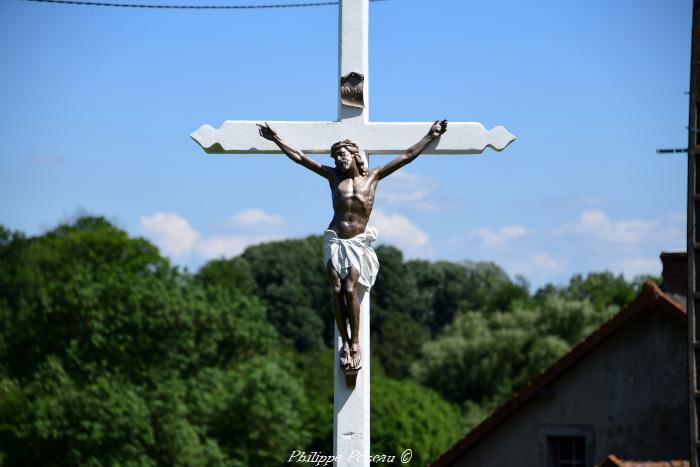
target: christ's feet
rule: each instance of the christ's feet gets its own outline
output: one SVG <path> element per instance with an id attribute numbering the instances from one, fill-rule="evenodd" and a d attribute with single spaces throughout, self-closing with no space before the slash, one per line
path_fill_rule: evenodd
<path id="1" fill-rule="evenodd" d="M 350 348 L 348 344 L 344 343 L 340 351 L 339 356 L 339 361 L 341 369 L 349 369 L 352 363 Z"/>
<path id="2" fill-rule="evenodd" d="M 359 344 L 353 344 L 350 353 L 351 360 L 350 369 L 357 370 L 361 369 L 361 355 L 360 348 Z"/>

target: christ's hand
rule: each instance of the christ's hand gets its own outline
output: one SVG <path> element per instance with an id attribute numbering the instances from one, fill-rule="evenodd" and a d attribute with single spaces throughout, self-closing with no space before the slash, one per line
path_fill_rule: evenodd
<path id="1" fill-rule="evenodd" d="M 335 173 L 331 168 L 323 166 L 315 160 L 309 158 L 300 150 L 292 146 L 282 139 L 270 126 L 266 121 L 264 124 L 257 124 L 260 136 L 275 143 L 291 160 L 320 175 L 329 180 L 334 179 Z"/>
<path id="2" fill-rule="evenodd" d="M 430 129 L 426 135 L 418 142 L 409 148 L 402 154 L 385 165 L 374 170 L 378 175 L 379 181 L 412 161 L 422 153 L 430 143 L 446 132 L 448 122 L 446 119 L 441 121 L 437 120 L 432 124 Z"/>
<path id="3" fill-rule="evenodd" d="M 269 140 L 274 141 L 277 136 L 276 132 L 265 122 L 264 124 L 256 124 L 259 128 L 259 134 L 264 138 Z"/>
<path id="4" fill-rule="evenodd" d="M 437 138 L 446 132 L 447 128 L 448 121 L 446 119 L 441 121 L 436 120 L 431 127 L 427 135 L 432 139 L 436 139 Z"/>

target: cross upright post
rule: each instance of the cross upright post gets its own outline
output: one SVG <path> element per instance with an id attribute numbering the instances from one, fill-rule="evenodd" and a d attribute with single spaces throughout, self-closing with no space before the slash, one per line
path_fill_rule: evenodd
<path id="1" fill-rule="evenodd" d="M 370 445 L 370 289 L 360 286 L 357 291 L 360 302 L 360 345 L 363 350 L 363 366 L 355 377 L 354 387 L 349 387 L 346 377 L 339 363 L 339 357 L 342 347 L 342 339 L 336 326 L 334 334 L 335 351 L 334 358 L 334 407 L 333 430 L 333 455 L 337 457 L 334 466 L 358 466 L 369 467 Z M 361 1 L 346 0 L 340 2 L 339 22 L 338 65 L 339 70 L 338 119 L 341 124 L 358 128 L 364 128 L 368 121 L 369 108 L 368 91 L 368 56 L 369 2 L 365 0 Z M 362 92 L 355 104 L 360 106 L 345 105 L 341 89 L 341 80 L 355 72 L 355 78 L 362 78 Z M 359 145 L 360 151 L 366 150 L 363 146 Z"/>
<path id="2" fill-rule="evenodd" d="M 366 154 L 399 154 L 416 141 L 420 140 L 430 123 L 390 123 L 369 121 L 368 37 L 369 29 L 369 0 L 340 0 L 339 29 L 339 77 L 338 120 L 331 122 L 270 122 L 271 126 L 304 153 L 327 154 L 334 143 L 347 139 L 352 140 Z M 341 368 L 339 360 L 343 343 L 337 327 L 335 331 L 336 353 L 334 364 L 334 446 L 335 466 L 370 466 L 370 385 L 369 288 L 357 283 L 357 298 L 360 304 L 359 340 L 362 351 L 362 366 L 354 372 Z M 227 153 L 231 154 L 262 153 L 278 154 L 283 152 L 277 144 L 258 133 L 257 121 L 226 121 L 218 130 L 206 124 L 190 135 L 207 153 Z M 500 152 L 515 139 L 504 127 L 497 126 L 490 130 L 475 122 L 459 123 L 449 122 L 449 131 L 434 139 L 422 150 L 423 154 L 479 154 L 488 147 Z M 402 453 L 384 453 L 398 455 Z"/>
<path id="3" fill-rule="evenodd" d="M 368 91 L 368 40 L 369 22 L 368 1 L 340 1 L 339 28 L 338 75 L 340 80 L 352 73 L 360 74 L 363 79 L 362 106 L 352 106 L 344 104 L 341 93 L 338 94 L 338 121 L 350 126 L 361 128 L 368 123 L 369 106 Z"/>

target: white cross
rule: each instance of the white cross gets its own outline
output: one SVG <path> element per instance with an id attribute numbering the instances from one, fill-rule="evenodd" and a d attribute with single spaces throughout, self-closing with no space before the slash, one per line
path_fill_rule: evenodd
<path id="1" fill-rule="evenodd" d="M 424 136 L 431 123 L 386 123 L 369 121 L 368 76 L 368 0 L 340 0 L 339 78 L 355 72 L 363 75 L 364 108 L 347 106 L 338 98 L 338 122 L 294 122 L 270 121 L 271 127 L 290 144 L 306 153 L 328 154 L 333 143 L 346 139 L 352 140 L 367 154 L 396 154 L 401 153 Z M 369 466 L 370 444 L 370 384 L 369 291 L 359 286 L 358 298 L 361 302 L 360 339 L 363 366 L 357 375 L 354 389 L 349 387 L 337 360 L 342 343 L 336 328 L 335 334 L 336 348 L 334 378 L 334 454 L 337 466 Z M 282 153 L 276 144 L 261 137 L 256 126 L 259 121 L 226 121 L 218 130 L 206 124 L 190 135 L 207 153 Z M 447 132 L 429 145 L 423 154 L 469 154 L 480 153 L 489 146 L 498 151 L 502 150 L 516 138 L 500 125 L 488 131 L 479 123 L 450 123 Z M 402 453 L 378 453 L 397 456 L 397 464 Z"/>
<path id="2" fill-rule="evenodd" d="M 340 0 L 339 76 L 345 76 L 351 72 L 356 72 L 364 75 L 364 108 L 349 107 L 338 100 L 338 122 L 299 122 L 269 121 L 271 127 L 290 144 L 306 153 L 328 154 L 333 143 L 346 139 L 352 140 L 367 154 L 399 154 L 422 138 L 432 123 L 407 123 L 369 122 L 368 117 L 369 112 L 368 47 L 368 0 Z M 206 124 L 190 135 L 207 153 L 282 153 L 276 144 L 261 137 L 256 126 L 261 121 L 232 121 L 228 120 L 218 130 Z M 482 124 L 474 122 L 459 123 L 450 121 L 448 131 L 437 140 L 432 142 L 422 154 L 469 154 L 480 153 L 489 146 L 498 151 L 502 150 L 516 138 L 503 127 L 497 126 L 487 131 Z"/>

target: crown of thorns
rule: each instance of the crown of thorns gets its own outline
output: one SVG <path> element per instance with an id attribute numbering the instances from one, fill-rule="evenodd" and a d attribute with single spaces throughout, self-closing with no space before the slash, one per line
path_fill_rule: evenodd
<path id="1" fill-rule="evenodd" d="M 351 153 L 355 154 L 359 152 L 359 147 L 354 143 L 347 139 L 346 140 L 340 141 L 332 145 L 330 152 L 332 156 L 341 148 L 346 147 Z"/>

